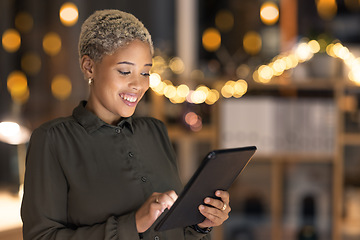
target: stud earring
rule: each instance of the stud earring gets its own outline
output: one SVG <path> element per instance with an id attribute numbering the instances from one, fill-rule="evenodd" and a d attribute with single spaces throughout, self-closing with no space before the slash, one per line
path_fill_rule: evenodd
<path id="1" fill-rule="evenodd" d="M 88 81 L 89 86 L 92 85 L 93 81 L 93 78 L 89 78 Z"/>

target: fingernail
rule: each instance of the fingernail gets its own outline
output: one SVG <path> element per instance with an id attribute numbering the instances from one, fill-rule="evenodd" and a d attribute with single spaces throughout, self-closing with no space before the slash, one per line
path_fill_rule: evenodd
<path id="1" fill-rule="evenodd" d="M 218 196 L 221 194 L 220 191 L 216 191 L 215 195 L 216 194 Z"/>
<path id="2" fill-rule="evenodd" d="M 204 202 L 207 203 L 211 202 L 210 201 L 210 198 L 205 198 Z"/>
<path id="3" fill-rule="evenodd" d="M 199 208 L 201 209 L 199 210 L 204 210 L 205 207 L 202 205 L 201 204 Z"/>

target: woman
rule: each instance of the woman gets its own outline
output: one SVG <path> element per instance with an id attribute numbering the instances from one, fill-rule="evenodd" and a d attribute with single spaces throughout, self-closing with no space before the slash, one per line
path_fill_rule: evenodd
<path id="1" fill-rule="evenodd" d="M 153 118 L 131 118 L 137 105 L 149 87 L 149 74 L 152 64 L 153 47 L 150 34 L 140 21 L 130 14 L 116 10 L 105 10 L 96 12 L 85 21 L 82 27 L 79 42 L 80 67 L 90 86 L 90 94 L 88 100 L 80 103 L 74 110 L 72 116 L 56 119 L 44 124 L 33 132 L 28 149 L 23 202 L 21 212 L 24 225 L 23 230 L 24 239 L 122 239 L 126 240 L 135 239 L 209 239 L 209 231 L 211 227 L 221 225 L 228 217 L 230 210 L 228 192 L 217 190 L 216 194 L 221 200 L 206 198 L 203 203 L 213 206 L 199 205 L 199 211 L 206 217 L 205 221 L 195 226 L 161 232 L 153 231 L 153 224 L 165 209 L 171 207 L 182 187 L 178 176 L 175 155 L 163 123 Z"/>

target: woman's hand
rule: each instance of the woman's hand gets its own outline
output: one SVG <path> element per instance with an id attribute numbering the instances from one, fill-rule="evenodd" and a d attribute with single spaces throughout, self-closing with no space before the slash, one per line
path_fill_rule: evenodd
<path id="1" fill-rule="evenodd" d="M 156 193 L 158 192 L 153 193 L 137 211 L 135 214 L 136 226 L 139 233 L 145 232 L 156 220 L 166 208 L 170 209 L 170 208 L 178 197 L 174 190 L 163 193 Z"/>
<path id="2" fill-rule="evenodd" d="M 217 190 L 215 194 L 217 197 L 221 198 L 221 200 L 208 197 L 204 199 L 204 203 L 211 206 L 201 205 L 199 207 L 199 212 L 207 218 L 202 222 L 197 225 L 201 228 L 205 228 L 217 226 L 221 225 L 223 222 L 229 218 L 229 213 L 231 209 L 229 205 L 229 193 L 226 191 Z"/>

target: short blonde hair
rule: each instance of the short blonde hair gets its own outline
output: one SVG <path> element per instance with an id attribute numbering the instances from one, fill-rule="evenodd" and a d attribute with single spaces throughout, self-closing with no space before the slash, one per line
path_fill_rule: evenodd
<path id="1" fill-rule="evenodd" d="M 139 40 L 149 44 L 151 53 L 153 56 L 153 44 L 150 33 L 148 31 L 144 26 L 142 22 L 133 15 L 119 10 L 100 10 L 95 12 L 86 19 L 82 26 L 78 46 L 80 60 L 85 55 L 89 56 L 92 59 L 97 62 L 101 60 L 104 55 L 111 55 L 120 47 L 134 40 Z"/>

